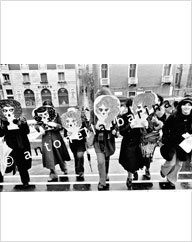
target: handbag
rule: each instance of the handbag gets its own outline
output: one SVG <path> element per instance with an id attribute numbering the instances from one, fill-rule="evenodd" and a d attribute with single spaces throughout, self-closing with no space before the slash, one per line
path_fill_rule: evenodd
<path id="1" fill-rule="evenodd" d="M 87 146 L 89 147 L 93 146 L 95 138 L 95 134 L 94 133 L 90 131 L 91 132 L 88 132 L 86 139 Z"/>
<path id="2" fill-rule="evenodd" d="M 142 138 L 142 142 L 145 143 L 158 143 L 156 142 L 160 139 L 160 135 L 159 132 L 152 132 L 150 133 L 149 133 L 143 136 Z"/>

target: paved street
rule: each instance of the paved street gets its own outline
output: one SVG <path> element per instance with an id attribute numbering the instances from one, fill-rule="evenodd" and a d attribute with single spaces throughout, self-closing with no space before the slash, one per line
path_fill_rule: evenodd
<path id="1" fill-rule="evenodd" d="M 36 145 L 32 144 L 33 165 L 31 169 L 30 168 L 31 184 L 35 184 L 35 189 L 29 189 L 26 191 L 71 191 L 75 190 L 80 191 L 86 190 L 96 191 L 98 182 L 98 174 L 96 156 L 95 152 L 93 148 L 89 150 L 91 157 L 91 162 L 92 172 L 87 158 L 87 154 L 85 152 L 85 182 L 76 182 L 76 177 L 74 171 L 74 163 L 73 159 L 67 163 L 68 173 L 67 177 L 63 175 L 59 169 L 59 166 L 56 166 L 57 171 L 59 176 L 59 182 L 54 182 L 48 183 L 47 180 L 49 176 L 49 170 L 42 167 L 41 155 L 39 151 L 37 156 L 33 148 L 39 146 L 39 142 Z M 154 156 L 154 160 L 151 166 L 151 180 L 149 181 L 143 180 L 142 175 L 144 174 L 144 170 L 139 170 L 139 177 L 138 181 L 133 181 L 133 185 L 132 190 L 161 190 L 159 183 L 166 181 L 160 176 L 159 172 L 160 168 L 164 161 L 161 156 L 157 146 Z M 110 180 L 109 182 L 110 186 L 109 190 L 127 190 L 126 183 L 127 173 L 118 162 L 119 151 L 120 147 L 121 139 L 119 138 L 116 142 L 116 150 L 115 154 L 111 158 L 110 162 L 109 175 Z M 192 189 L 192 172 L 189 167 L 185 165 L 179 175 L 179 179 L 176 185 L 176 189 Z M 18 190 L 13 187 L 20 184 L 20 178 L 17 172 L 15 176 L 11 174 L 6 174 L 4 178 L 4 183 L 1 184 L 1 191 L 5 192 L 12 191 L 23 191 L 20 186 Z M 70 151 L 71 159 L 73 157 Z"/>

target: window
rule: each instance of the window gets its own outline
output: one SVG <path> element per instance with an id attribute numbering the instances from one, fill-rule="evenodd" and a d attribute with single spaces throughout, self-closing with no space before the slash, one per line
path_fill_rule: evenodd
<path id="1" fill-rule="evenodd" d="M 13 93 L 12 89 L 6 89 L 7 96 L 8 95 L 13 95 Z"/>
<path id="2" fill-rule="evenodd" d="M 65 64 L 65 69 L 75 69 L 75 64 Z"/>
<path id="3" fill-rule="evenodd" d="M 29 64 L 29 70 L 38 70 L 38 64 Z"/>
<path id="4" fill-rule="evenodd" d="M 9 65 L 9 70 L 20 70 L 20 65 L 18 64 L 9 64 L 8 67 Z"/>
<path id="5" fill-rule="evenodd" d="M 178 65 L 176 69 L 175 80 L 175 87 L 180 88 L 181 84 L 181 80 L 183 69 L 183 64 L 179 64 L 181 65 Z"/>
<path id="6" fill-rule="evenodd" d="M 9 74 L 2 74 L 3 76 L 4 81 L 10 81 Z"/>
<path id="7" fill-rule="evenodd" d="M 129 97 L 132 97 L 136 95 L 136 92 L 134 91 L 129 91 L 128 93 Z"/>
<path id="8" fill-rule="evenodd" d="M 60 72 L 59 74 L 58 72 L 58 77 L 59 81 L 64 81 L 65 78 L 64 73 L 65 72 Z"/>
<path id="9" fill-rule="evenodd" d="M 165 64 L 163 70 L 163 76 L 169 76 L 171 72 L 171 64 Z"/>
<path id="10" fill-rule="evenodd" d="M 14 99 L 14 97 L 12 96 L 7 96 L 7 99 Z"/>
<path id="11" fill-rule="evenodd" d="M 69 104 L 69 100 L 68 93 L 67 89 L 63 88 L 60 88 L 58 91 L 59 106 L 60 105 L 62 105 Z"/>
<path id="12" fill-rule="evenodd" d="M 25 73 L 21 74 L 23 75 L 23 82 L 26 83 L 30 83 L 29 73 Z"/>
<path id="13" fill-rule="evenodd" d="M 45 88 L 44 90 L 43 88 L 41 92 L 42 102 L 49 100 L 52 101 L 52 98 L 50 90 Z"/>
<path id="14" fill-rule="evenodd" d="M 47 64 L 47 69 L 56 69 L 56 64 Z"/>
<path id="15" fill-rule="evenodd" d="M 108 65 L 106 64 L 102 64 L 101 67 L 101 78 L 108 78 Z"/>
<path id="16" fill-rule="evenodd" d="M 136 77 L 136 64 L 130 64 L 129 69 L 129 77 L 134 77 L 132 78 Z"/>
<path id="17" fill-rule="evenodd" d="M 35 106 L 35 99 L 34 92 L 32 90 L 28 89 L 27 88 L 24 92 L 25 103 L 27 107 L 31 106 Z"/>
<path id="18" fill-rule="evenodd" d="M 47 83 L 48 82 L 47 77 L 47 73 L 41 73 L 41 82 L 43 83 Z"/>

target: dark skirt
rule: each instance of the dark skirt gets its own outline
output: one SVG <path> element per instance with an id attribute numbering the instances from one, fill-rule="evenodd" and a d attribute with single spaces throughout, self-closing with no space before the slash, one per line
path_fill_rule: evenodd
<path id="1" fill-rule="evenodd" d="M 119 160 L 119 162 L 123 167 L 126 171 L 133 173 L 141 168 L 143 168 L 144 164 L 144 160 L 142 155 L 139 142 L 136 143 L 136 142 L 123 138 L 121 145 Z"/>

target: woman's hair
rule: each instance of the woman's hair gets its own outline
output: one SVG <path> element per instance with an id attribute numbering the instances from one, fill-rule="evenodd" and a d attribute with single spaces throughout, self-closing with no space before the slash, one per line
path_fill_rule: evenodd
<path id="1" fill-rule="evenodd" d="M 126 106 L 128 110 L 127 111 L 128 114 L 131 114 L 132 113 L 131 108 L 133 103 L 133 99 L 132 98 L 128 98 L 125 103 L 125 107 Z"/>
<path id="2" fill-rule="evenodd" d="M 163 97 L 158 94 L 156 94 L 159 100 L 160 104 L 160 106 L 162 106 L 164 99 Z"/>
<path id="3" fill-rule="evenodd" d="M 95 97 L 96 99 L 98 96 L 105 95 L 112 95 L 112 93 L 109 88 L 105 87 L 103 87 L 97 91 Z"/>
<path id="4" fill-rule="evenodd" d="M 54 107 L 52 101 L 50 100 L 46 100 L 43 102 L 43 106 L 50 106 Z"/>
<path id="5" fill-rule="evenodd" d="M 39 117 L 38 113 L 42 113 L 46 111 L 48 111 L 49 117 L 49 121 L 55 120 L 54 119 L 56 116 L 56 112 L 54 108 L 52 107 L 46 107 L 42 106 L 38 108 L 33 111 L 33 115 L 34 119 L 38 122 L 41 122 L 41 117 Z"/>
<path id="6" fill-rule="evenodd" d="M 2 111 L 3 107 L 7 106 L 5 107 L 13 107 L 14 109 L 14 115 L 16 119 L 20 118 L 22 113 L 22 110 L 21 105 L 18 101 L 9 99 L 2 99 L 4 100 L 0 100 L 0 108 Z M 2 112 L 1 110 L 0 114 L 1 112 L 0 116 L 2 116 L 2 115 L 4 116 Z"/>
<path id="7" fill-rule="evenodd" d="M 133 99 L 132 98 L 128 98 L 125 103 L 126 107 L 129 108 L 131 107 L 133 103 Z"/>
<path id="8" fill-rule="evenodd" d="M 178 101 L 174 101 L 173 104 L 174 108 L 176 108 L 177 107 L 179 102 Z"/>

